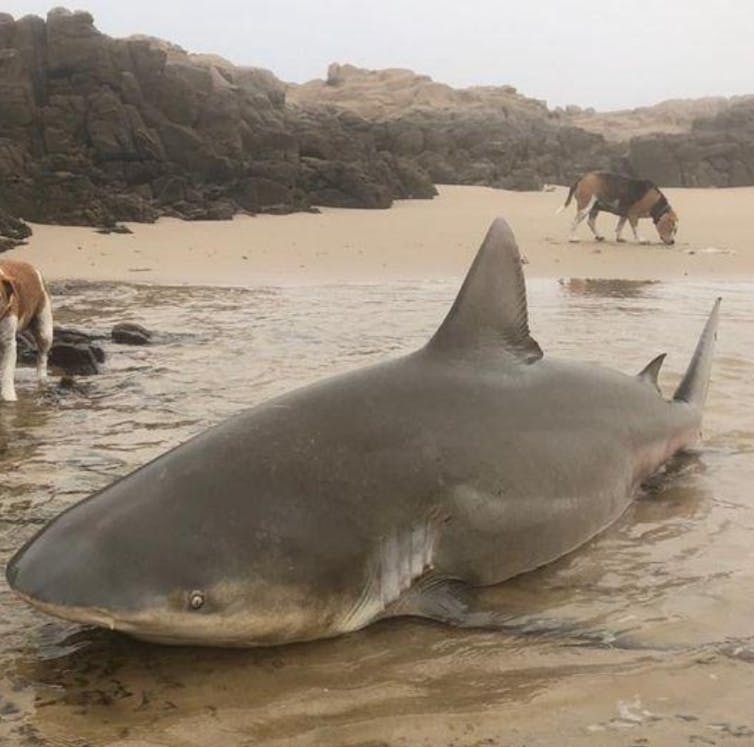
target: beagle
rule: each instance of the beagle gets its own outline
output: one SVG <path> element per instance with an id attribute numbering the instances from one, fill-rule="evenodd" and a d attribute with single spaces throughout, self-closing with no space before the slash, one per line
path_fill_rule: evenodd
<path id="1" fill-rule="evenodd" d="M 668 245 L 673 245 L 678 227 L 678 218 L 664 195 L 652 181 L 636 179 L 614 173 L 597 171 L 585 174 L 572 185 L 565 203 L 557 212 L 562 212 L 575 196 L 577 212 L 571 227 L 569 240 L 577 241 L 575 233 L 579 224 L 588 217 L 587 222 L 596 239 L 600 242 L 605 238 L 597 232 L 595 221 L 600 211 L 609 212 L 619 216 L 616 228 L 616 241 L 623 242 L 621 234 L 626 222 L 630 223 L 635 239 L 641 243 L 649 243 L 636 231 L 639 218 L 651 217 L 662 241 Z"/>

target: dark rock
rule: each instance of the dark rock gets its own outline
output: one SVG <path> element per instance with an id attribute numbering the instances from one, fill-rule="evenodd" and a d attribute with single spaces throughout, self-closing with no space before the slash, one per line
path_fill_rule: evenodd
<path id="1" fill-rule="evenodd" d="M 662 186 L 715 187 L 742 186 L 754 184 L 754 98 L 745 98 L 715 115 L 695 119 L 690 133 L 673 135 L 667 134 L 650 135 L 632 139 L 629 145 L 628 161 L 633 172 L 652 179 Z"/>
<path id="2" fill-rule="evenodd" d="M 650 137 L 635 138 L 631 141 L 629 155 L 629 165 L 632 172 L 654 181 L 661 186 L 679 186 L 683 184 L 683 180 L 680 163 L 666 139 L 649 136 Z"/>
<path id="3" fill-rule="evenodd" d="M 27 238 L 32 234 L 31 228 L 21 220 L 12 216 L 0 209 L 0 237 L 6 239 L 14 245 L 24 243 Z"/>
<path id="4" fill-rule="evenodd" d="M 380 156 L 385 168 L 384 179 L 390 188 L 393 196 L 398 199 L 430 199 L 438 194 L 437 190 L 427 171 L 414 161 L 407 158 L 395 157 L 392 153 L 382 152 Z"/>
<path id="5" fill-rule="evenodd" d="M 186 200 L 187 181 L 185 177 L 181 176 L 164 176 L 155 180 L 152 185 L 152 190 L 156 198 L 156 203 L 161 206 L 175 204 Z"/>
<path id="6" fill-rule="evenodd" d="M 99 367 L 97 359 L 91 346 L 84 344 L 57 343 L 52 346 L 48 360 L 51 367 L 61 369 L 66 375 L 79 376 L 95 375 L 99 373 Z"/>
<path id="7" fill-rule="evenodd" d="M 311 197 L 313 203 L 321 206 L 364 208 L 388 208 L 392 203 L 392 196 L 388 187 L 375 182 L 363 168 L 356 164 L 339 161 L 329 161 L 312 158 L 302 158 L 302 184 Z"/>
<path id="8" fill-rule="evenodd" d="M 233 192 L 233 198 L 237 204 L 245 210 L 251 212 L 258 212 L 265 208 L 281 205 L 292 206 L 294 200 L 293 189 L 295 182 L 288 184 L 261 176 L 245 178 L 239 182 L 237 187 Z"/>
<path id="9" fill-rule="evenodd" d="M 106 357 L 104 350 L 96 343 L 93 336 L 74 329 L 55 327 L 53 331 L 53 343 L 48 359 L 50 365 L 60 369 L 66 374 L 75 375 L 91 375 L 99 372 L 99 364 L 105 363 Z M 17 336 L 17 359 L 19 365 L 36 365 L 37 345 L 30 331 L 27 330 Z"/>
<path id="10" fill-rule="evenodd" d="M 115 325 L 112 329 L 111 335 L 114 342 L 121 344 L 136 345 L 145 345 L 150 343 L 152 336 L 151 332 L 139 324 L 128 322 L 123 322 Z"/>
<path id="11" fill-rule="evenodd" d="M 187 220 L 230 220 L 238 210 L 238 206 L 231 200 L 227 199 L 210 200 L 206 205 L 198 206 L 186 207 L 182 213 L 182 217 Z"/>

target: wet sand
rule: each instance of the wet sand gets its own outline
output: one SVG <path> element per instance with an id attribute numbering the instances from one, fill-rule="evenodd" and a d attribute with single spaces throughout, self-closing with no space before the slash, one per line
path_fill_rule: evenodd
<path id="1" fill-rule="evenodd" d="M 676 246 L 662 245 L 650 220 L 640 222 L 643 234 L 654 243 L 648 246 L 614 243 L 614 217 L 603 213 L 597 223 L 608 240 L 597 244 L 585 223 L 579 227 L 580 244 L 566 241 L 574 209 L 573 204 L 562 214 L 554 215 L 567 193 L 563 187 L 551 192 L 510 192 L 480 187 L 444 186 L 435 200 L 398 202 L 388 211 L 323 208 L 321 214 L 295 214 L 288 216 L 237 216 L 233 221 L 188 223 L 164 218 L 153 225 L 127 224 L 134 233 L 102 235 L 88 228 L 35 225 L 30 244 L 7 254 L 39 264 L 49 279 L 231 285 L 292 284 L 334 282 L 378 282 L 394 280 L 439 279 L 463 276 L 491 220 L 501 213 L 508 219 L 529 262 L 527 277 L 589 277 L 678 280 L 708 278 L 723 280 L 754 277 L 754 187 L 719 190 L 669 189 L 665 192 L 681 218 Z"/>

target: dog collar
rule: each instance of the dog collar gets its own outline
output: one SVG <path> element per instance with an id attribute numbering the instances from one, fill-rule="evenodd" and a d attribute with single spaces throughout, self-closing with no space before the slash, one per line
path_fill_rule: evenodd
<path id="1" fill-rule="evenodd" d="M 655 204 L 650 211 L 650 216 L 656 225 L 662 216 L 671 210 L 671 206 L 667 200 L 663 195 Z"/>

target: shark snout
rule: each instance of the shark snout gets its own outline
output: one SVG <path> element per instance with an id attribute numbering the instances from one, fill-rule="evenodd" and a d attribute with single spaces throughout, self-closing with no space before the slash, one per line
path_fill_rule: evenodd
<path id="1" fill-rule="evenodd" d="M 106 581 L 98 574 L 95 560 L 80 548 L 70 547 L 67 552 L 43 534 L 26 545 L 13 556 L 6 567 L 6 578 L 10 588 L 30 602 L 47 605 L 80 607 L 94 605 L 101 606 L 104 600 L 99 590 L 106 588 Z"/>
<path id="2" fill-rule="evenodd" d="M 63 611 L 55 613 L 70 619 L 89 623 L 91 615 L 85 611 L 90 609 L 109 616 L 138 608 L 142 600 L 144 590 L 131 581 L 131 568 L 138 565 L 138 558 L 126 558 L 106 551 L 108 544 L 112 545 L 112 538 L 103 538 L 95 531 L 86 531 L 76 522 L 68 520 L 67 514 L 61 520 L 54 522 L 28 542 L 12 557 L 6 568 L 6 577 L 10 588 L 30 603 L 44 609 L 55 608 Z"/>

